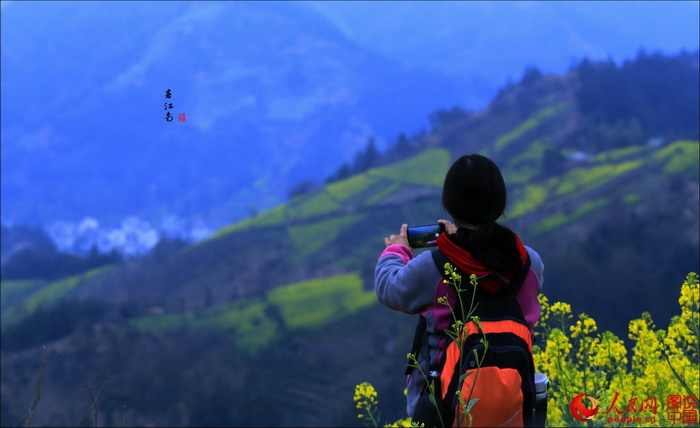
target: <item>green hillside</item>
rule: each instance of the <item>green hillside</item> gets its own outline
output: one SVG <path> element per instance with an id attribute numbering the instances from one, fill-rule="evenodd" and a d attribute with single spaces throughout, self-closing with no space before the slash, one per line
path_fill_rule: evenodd
<path id="1" fill-rule="evenodd" d="M 437 188 L 441 188 L 444 175 L 450 164 L 450 154 L 444 149 L 429 149 L 424 152 L 407 160 L 385 167 L 372 169 L 343 180 L 326 185 L 322 189 L 299 196 L 287 203 L 278 206 L 259 215 L 220 230 L 212 239 L 217 239 L 236 231 L 260 227 L 307 222 L 322 216 L 344 214 L 354 210 L 373 207 L 398 190 L 410 185 Z M 324 232 L 343 226 L 334 224 L 322 231 Z"/>
<path id="2" fill-rule="evenodd" d="M 481 113 L 456 117 L 431 133 L 411 138 L 411 154 L 295 197 L 282 205 L 222 229 L 209 239 L 191 246 L 52 282 L 12 281 L 2 282 L 3 374 L 3 410 L 9 420 L 19 419 L 32 395 L 32 382 L 44 343 L 51 355 L 41 403 L 47 414 L 36 413 L 36 425 L 48 418 L 72 424 L 86 398 L 72 392 L 83 384 L 110 381 L 100 402 L 105 419 L 116 424 L 127 405 L 133 424 L 283 426 L 348 426 L 356 423 L 350 393 L 357 381 L 369 381 L 381 391 L 387 420 L 397 420 L 403 413 L 402 368 L 412 337 L 415 318 L 388 310 L 377 303 L 373 290 L 373 268 L 383 248 L 382 238 L 398 231 L 401 224 L 426 224 L 447 216 L 440 206 L 442 180 L 453 159 L 466 153 L 480 152 L 490 155 L 502 168 L 510 196 L 503 221 L 540 253 L 545 264 L 544 291 L 551 301 L 570 301 L 574 312 L 587 312 L 604 328 L 624 336 L 627 321 L 648 310 L 661 324 L 674 313 L 677 290 L 671 290 L 691 271 L 698 271 L 698 199 L 700 156 L 696 132 L 622 140 L 608 139 L 604 145 L 582 146 L 581 141 L 603 125 L 582 113 L 576 97 L 576 75 L 550 76 L 513 86 Z M 69 323 L 50 337 L 36 332 L 71 309 L 82 310 L 95 302 L 105 305 L 87 322 Z M 249 410 L 264 400 L 270 412 L 252 415 Z"/>

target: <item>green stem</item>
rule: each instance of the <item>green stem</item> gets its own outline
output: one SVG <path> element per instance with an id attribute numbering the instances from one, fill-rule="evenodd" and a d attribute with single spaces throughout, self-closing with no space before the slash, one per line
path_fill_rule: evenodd
<path id="1" fill-rule="evenodd" d="M 374 427 L 377 428 L 378 426 L 378 422 L 374 417 L 371 410 L 371 404 L 368 403 L 365 409 L 370 418 L 372 422 Z"/>
<path id="2" fill-rule="evenodd" d="M 667 354 L 666 350 L 663 350 L 662 353 L 664 356 L 668 364 L 674 375 L 678 380 L 681 384 L 683 388 L 687 391 L 689 395 L 693 396 L 695 394 L 680 375 L 677 372 L 674 368 L 670 361 L 669 355 Z"/>
<path id="3" fill-rule="evenodd" d="M 585 345 L 585 335 L 579 342 L 579 349 L 583 346 L 585 355 L 583 355 L 583 382 L 583 390 L 587 392 L 587 375 L 589 364 L 588 366 L 590 351 Z"/>
<path id="4" fill-rule="evenodd" d="M 479 353 L 475 353 L 476 357 L 477 364 L 477 368 L 474 377 L 474 381 L 471 386 L 469 394 L 466 401 L 467 405 L 471 400 L 472 395 L 477 382 L 481 367 L 485 358 L 486 354 L 487 346 L 485 346 L 484 353 L 479 361 L 478 354 Z M 457 426 L 461 426 L 462 423 L 467 414 L 465 410 L 457 425 Z M 466 411 L 466 406 L 464 401 L 460 399 L 460 405 L 464 406 Z M 485 333 L 484 334 L 482 330 L 482 334 L 484 339 L 484 343 L 487 344 Z"/>
<path id="5" fill-rule="evenodd" d="M 428 377 L 422 369 L 422 368 L 418 362 L 415 355 L 411 354 L 413 360 L 417 369 L 418 369 L 428 386 L 430 391 L 429 394 L 435 398 L 434 383 L 429 381 Z M 435 407 L 442 426 L 444 428 L 444 423 L 440 411 L 439 407 L 435 402 L 434 407 Z"/>

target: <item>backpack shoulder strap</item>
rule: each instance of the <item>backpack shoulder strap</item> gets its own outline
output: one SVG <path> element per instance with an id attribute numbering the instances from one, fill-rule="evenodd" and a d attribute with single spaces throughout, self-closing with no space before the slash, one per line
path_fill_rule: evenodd
<path id="1" fill-rule="evenodd" d="M 423 343 L 427 327 L 427 321 L 423 315 L 421 314 L 418 321 L 415 332 L 412 347 L 410 353 L 417 357 L 419 353 Z M 409 375 L 413 369 L 409 362 L 406 368 L 405 375 Z"/>
<path id="2" fill-rule="evenodd" d="M 438 249 L 433 249 L 431 253 L 432 258 L 438 270 L 444 278 L 446 275 L 445 263 L 453 263 Z"/>

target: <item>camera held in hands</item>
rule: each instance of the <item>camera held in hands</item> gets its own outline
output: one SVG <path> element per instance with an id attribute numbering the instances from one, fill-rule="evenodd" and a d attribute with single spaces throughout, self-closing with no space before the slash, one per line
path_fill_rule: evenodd
<path id="1" fill-rule="evenodd" d="M 439 235 L 445 232 L 445 226 L 441 224 L 435 224 L 431 225 L 426 225 L 409 227 L 407 230 L 407 236 L 410 248 L 423 248 L 437 245 L 436 241 Z"/>

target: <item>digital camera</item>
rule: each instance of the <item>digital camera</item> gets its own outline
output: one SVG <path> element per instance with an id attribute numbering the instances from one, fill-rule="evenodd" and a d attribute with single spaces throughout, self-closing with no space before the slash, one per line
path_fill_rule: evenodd
<path id="1" fill-rule="evenodd" d="M 436 241 L 439 235 L 445 232 L 445 227 L 441 224 L 435 224 L 431 225 L 426 225 L 409 227 L 407 230 L 407 236 L 410 248 L 423 248 L 437 245 Z"/>

